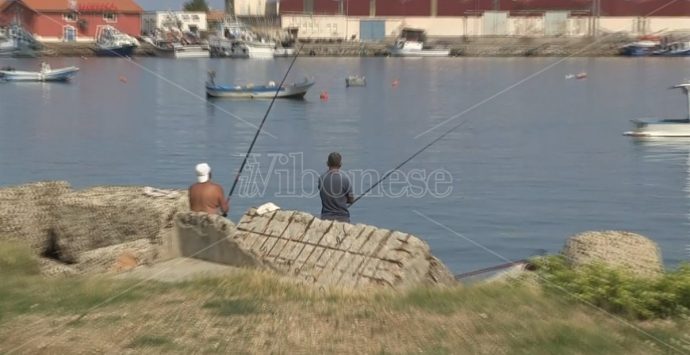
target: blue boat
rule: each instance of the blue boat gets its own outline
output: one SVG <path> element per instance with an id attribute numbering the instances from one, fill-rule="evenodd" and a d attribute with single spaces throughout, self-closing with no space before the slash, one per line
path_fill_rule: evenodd
<path id="1" fill-rule="evenodd" d="M 639 41 L 630 43 L 620 48 L 619 51 L 620 54 L 626 56 L 647 56 L 651 55 L 660 48 L 660 42 L 657 40 L 641 40 Z"/>
<path id="2" fill-rule="evenodd" d="M 209 80 L 206 84 L 206 89 L 207 97 L 245 98 L 256 99 L 272 99 L 274 96 L 278 98 L 285 98 L 300 99 L 304 97 L 309 89 L 314 85 L 314 82 L 305 78 L 304 82 L 279 87 L 272 81 L 265 85 L 223 85 L 216 84 L 214 80 L 215 72 L 209 72 Z"/>

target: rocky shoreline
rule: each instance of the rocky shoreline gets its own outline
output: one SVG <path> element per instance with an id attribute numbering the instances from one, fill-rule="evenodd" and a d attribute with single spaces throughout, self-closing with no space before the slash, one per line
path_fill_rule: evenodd
<path id="1" fill-rule="evenodd" d="M 432 46 L 440 46 L 451 49 L 451 56 L 478 57 L 524 57 L 528 56 L 545 57 L 562 57 L 566 56 L 589 57 L 605 57 L 618 55 L 618 48 L 629 41 L 628 37 L 584 38 L 519 38 L 497 37 L 482 37 L 478 38 L 437 38 L 428 43 Z M 308 41 L 300 43 L 303 47 L 300 56 L 337 57 L 366 57 L 387 56 L 391 41 L 377 42 Z M 46 57 L 90 57 L 95 56 L 93 43 L 47 43 L 41 51 L 40 55 Z M 144 43 L 133 52 L 135 57 L 146 57 L 155 56 L 154 48 L 149 43 Z"/>

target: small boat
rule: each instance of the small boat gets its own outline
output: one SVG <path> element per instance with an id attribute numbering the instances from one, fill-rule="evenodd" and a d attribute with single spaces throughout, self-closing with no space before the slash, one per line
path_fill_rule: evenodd
<path id="1" fill-rule="evenodd" d="M 154 45 L 154 49 L 157 56 L 172 58 L 209 58 L 210 56 L 209 46 L 197 44 L 189 45 L 175 42 L 159 41 Z"/>
<path id="2" fill-rule="evenodd" d="M 251 84 L 241 86 L 237 85 L 232 86 L 228 85 L 219 85 L 214 82 L 215 73 L 209 71 L 209 80 L 206 84 L 206 89 L 207 97 L 247 98 L 256 99 L 272 99 L 274 96 L 278 98 L 287 98 L 300 99 L 304 97 L 307 92 L 315 83 L 307 79 L 302 82 L 280 87 L 276 85 L 276 83 L 272 81 L 265 85 L 260 85 L 256 86 Z"/>
<path id="3" fill-rule="evenodd" d="M 659 49 L 661 42 L 659 38 L 655 37 L 645 37 L 635 42 L 629 43 L 619 48 L 619 54 L 626 56 L 645 56 L 652 55 L 653 52 Z"/>
<path id="4" fill-rule="evenodd" d="M 406 28 L 403 29 L 400 37 L 396 40 L 394 45 L 389 50 L 390 56 L 403 57 L 448 57 L 450 54 L 450 49 L 441 49 L 425 48 L 424 43 L 426 37 L 423 30 Z"/>
<path id="5" fill-rule="evenodd" d="M 346 87 L 362 87 L 366 86 L 366 77 L 362 76 L 351 75 L 351 76 L 346 77 L 345 81 L 346 83 Z"/>
<path id="6" fill-rule="evenodd" d="M 690 41 L 681 41 L 677 42 L 672 42 L 667 44 L 660 47 L 656 50 L 652 52 L 652 55 L 659 56 L 690 56 Z"/>
<path id="7" fill-rule="evenodd" d="M 631 120 L 635 128 L 631 131 L 625 132 L 624 135 L 638 137 L 690 137 L 690 83 L 685 83 L 671 87 L 674 88 L 679 88 L 685 91 L 687 97 L 688 107 L 688 117 L 684 119 L 670 119 L 654 120 L 650 121 L 646 120 Z"/>
<path id="8" fill-rule="evenodd" d="M 35 72 L 11 70 L 0 70 L 0 79 L 8 81 L 31 81 L 38 82 L 61 81 L 69 81 L 79 70 L 79 68 L 72 66 L 53 70 L 47 63 L 42 63 L 40 72 Z"/>
<path id="9" fill-rule="evenodd" d="M 291 57 L 295 55 L 295 48 L 289 47 L 282 47 L 280 46 L 275 48 L 274 53 L 274 57 Z"/>
<path id="10" fill-rule="evenodd" d="M 112 26 L 105 25 L 107 26 L 100 27 L 96 35 L 95 52 L 96 56 L 125 57 L 131 56 L 135 48 L 139 46 L 139 43 L 137 39 L 126 34 L 122 33 Z"/>

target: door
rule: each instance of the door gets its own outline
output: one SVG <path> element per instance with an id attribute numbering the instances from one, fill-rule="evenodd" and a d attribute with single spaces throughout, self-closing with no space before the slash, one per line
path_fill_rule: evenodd
<path id="1" fill-rule="evenodd" d="M 482 22 L 483 20 L 483 31 L 482 35 L 500 36 L 504 36 L 508 34 L 507 26 L 508 20 L 508 11 L 486 11 L 483 15 Z"/>
<path id="2" fill-rule="evenodd" d="M 63 30 L 63 41 L 71 42 L 76 41 L 76 29 L 72 26 L 65 26 Z"/>
<path id="3" fill-rule="evenodd" d="M 360 41 L 379 41 L 385 39 L 385 21 L 381 20 L 361 20 L 360 23 Z"/>
<path id="4" fill-rule="evenodd" d="M 565 11 L 547 11 L 544 16 L 545 30 L 545 36 L 562 36 L 567 34 L 567 30 L 568 18 L 569 12 Z"/>

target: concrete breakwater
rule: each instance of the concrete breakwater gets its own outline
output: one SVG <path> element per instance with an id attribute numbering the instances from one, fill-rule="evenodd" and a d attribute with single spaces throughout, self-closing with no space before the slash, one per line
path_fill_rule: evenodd
<path id="1" fill-rule="evenodd" d="M 121 271 L 180 257 L 191 257 L 237 267 L 268 269 L 302 283 L 349 287 L 375 287 L 400 288 L 421 285 L 446 285 L 456 283 L 452 275 L 444 265 L 432 255 L 427 243 L 411 235 L 360 224 L 352 224 L 321 220 L 306 213 L 280 210 L 263 213 L 251 208 L 236 225 L 229 220 L 218 216 L 189 212 L 186 191 L 161 190 L 148 187 L 95 187 L 82 190 L 72 190 L 67 182 L 35 183 L 0 189 L 0 241 L 14 241 L 27 245 L 40 256 L 45 274 L 71 274 Z"/>
<path id="2" fill-rule="evenodd" d="M 543 56 L 613 56 L 618 54 L 618 48 L 631 40 L 627 37 L 613 36 L 605 38 L 568 38 L 564 37 L 544 38 L 481 37 L 453 38 L 436 38 L 427 43 L 431 46 L 440 46 L 451 49 L 451 56 L 490 57 Z M 386 56 L 392 41 L 388 40 L 381 42 L 317 41 L 309 41 L 299 43 L 303 46 L 300 56 L 357 57 Z M 47 57 L 89 57 L 95 55 L 93 43 L 68 43 L 46 43 L 40 54 Z M 143 43 L 134 51 L 134 56 L 155 56 L 154 47 L 147 43 Z"/>
<path id="3" fill-rule="evenodd" d="M 43 274 L 84 274 L 125 271 L 178 258 L 194 258 L 230 266 L 270 270 L 299 283 L 352 288 L 377 287 L 399 289 L 424 285 L 451 285 L 456 283 L 454 277 L 441 261 L 434 257 L 428 245 L 421 239 L 405 233 L 361 224 L 353 224 L 322 220 L 306 213 L 261 207 L 248 210 L 237 224 L 223 217 L 189 211 L 186 192 L 181 190 L 162 190 L 149 187 L 94 187 L 82 190 L 72 190 L 66 181 L 52 181 L 0 188 L 0 242 L 15 242 L 28 246 L 40 258 Z M 572 267 L 601 263 L 644 277 L 656 276 L 662 273 L 661 255 L 655 243 L 640 235 L 619 231 L 584 232 L 569 238 L 562 252 Z"/>

